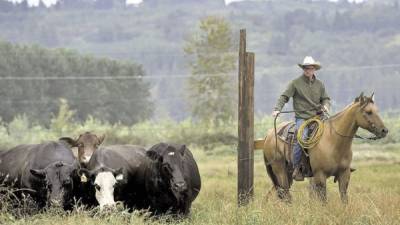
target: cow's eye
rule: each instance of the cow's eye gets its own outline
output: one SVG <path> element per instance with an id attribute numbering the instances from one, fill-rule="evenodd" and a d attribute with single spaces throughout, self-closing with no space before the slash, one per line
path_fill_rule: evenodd
<path id="1" fill-rule="evenodd" d="M 171 172 L 172 171 L 171 167 L 167 164 L 164 164 L 163 166 L 163 170 L 166 172 Z"/>
<path id="2" fill-rule="evenodd" d="M 64 186 L 67 186 L 71 184 L 71 180 L 69 179 L 67 180 L 66 180 L 63 182 Z"/>
<path id="3" fill-rule="evenodd" d="M 80 147 L 84 147 L 83 143 L 78 143 L 78 145 L 76 146 Z"/>
<path id="4" fill-rule="evenodd" d="M 100 191 L 101 189 L 101 187 L 97 184 L 95 184 L 95 187 L 97 191 Z"/>

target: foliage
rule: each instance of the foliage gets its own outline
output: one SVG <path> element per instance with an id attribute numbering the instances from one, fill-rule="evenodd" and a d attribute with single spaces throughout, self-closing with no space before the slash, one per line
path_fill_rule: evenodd
<path id="1" fill-rule="evenodd" d="M 103 58 L 95 58 L 88 55 L 80 55 L 72 51 L 61 49 L 49 50 L 36 46 L 15 45 L 5 42 L 0 42 L 0 80 L 0 95 L 2 99 L 0 103 L 0 114 L 5 121 L 9 122 L 18 114 L 24 114 L 31 119 L 43 124 L 48 123 L 50 116 L 56 112 L 58 99 L 63 98 L 69 101 L 72 107 L 76 108 L 77 112 L 71 115 L 63 115 L 69 117 L 73 117 L 79 121 L 84 121 L 89 114 L 93 115 L 100 119 L 115 123 L 119 121 L 129 124 L 151 117 L 152 105 L 149 99 L 149 85 L 141 79 L 144 73 L 141 66 L 131 63 Z M 114 77 L 122 77 L 122 79 L 110 79 Z"/>
<path id="2" fill-rule="evenodd" d="M 235 112 L 235 97 L 236 95 L 234 85 L 235 83 L 230 75 L 235 68 L 235 56 L 232 52 L 233 48 L 232 34 L 230 25 L 225 19 L 214 16 L 209 16 L 200 21 L 199 29 L 185 45 L 185 52 L 190 59 L 191 76 L 188 81 L 188 100 L 193 119 L 198 119 L 205 124 L 212 123 L 218 126 L 233 119 Z"/>
<path id="3" fill-rule="evenodd" d="M 190 113 L 184 108 L 185 92 L 183 88 L 185 80 L 181 77 L 190 74 L 185 66 L 191 59 L 183 54 L 182 49 L 194 27 L 198 27 L 199 20 L 210 15 L 217 15 L 230 23 L 234 39 L 239 37 L 239 29 L 247 28 L 247 49 L 255 53 L 256 70 L 255 93 L 255 111 L 261 114 L 269 114 L 287 83 L 301 73 L 297 65 L 305 55 L 311 55 L 322 63 L 323 68 L 316 75 L 324 81 L 328 92 L 333 101 L 333 109 L 338 110 L 349 103 L 363 90 L 365 93 L 375 91 L 380 110 L 399 109 L 400 97 L 397 93 L 400 83 L 398 67 L 400 46 L 398 42 L 400 13 L 398 0 L 369 0 L 359 4 L 342 1 L 279 0 L 234 2 L 226 6 L 223 0 L 187 0 L 183 1 L 171 0 L 146 0 L 137 7 L 131 6 L 124 7 L 116 0 L 107 9 L 94 6 L 105 1 L 69 0 L 60 5 L 49 8 L 29 8 L 22 4 L 15 6 L 4 1 L 0 9 L 0 38 L 17 43 L 33 43 L 53 48 L 58 47 L 69 48 L 99 56 L 104 56 L 138 62 L 143 65 L 148 75 L 154 77 L 150 80 L 156 108 L 155 118 L 165 114 L 175 119 L 185 119 Z M 7 115 L 2 114 L 3 119 L 8 121 L 21 111 Z M 54 96 L 50 101 L 57 102 L 59 97 L 67 98 L 72 105 L 75 101 L 63 96 Z M 15 85 L 20 85 L 26 81 L 15 81 Z M 50 108 L 54 112 L 58 107 L 54 106 Z M 43 88 L 38 83 L 35 88 Z M 20 105 L 29 103 L 12 103 Z M 11 54 L 6 57 L 17 57 Z"/>
<path id="4" fill-rule="evenodd" d="M 61 137 L 65 136 L 76 137 L 80 134 L 89 131 L 99 134 L 106 134 L 105 144 L 134 144 L 149 147 L 159 142 L 167 142 L 178 143 L 200 147 L 206 151 L 215 153 L 220 151 L 225 155 L 227 149 L 231 149 L 236 152 L 237 140 L 237 122 L 230 121 L 219 126 L 209 126 L 209 124 L 195 122 L 189 119 L 178 122 L 171 119 L 166 119 L 155 121 L 149 120 L 131 125 L 127 125 L 119 123 L 112 124 L 89 115 L 85 121 L 77 121 L 72 117 L 77 111 L 71 108 L 65 100 L 60 100 L 58 114 L 52 116 L 49 127 L 43 126 L 34 122 L 30 121 L 26 115 L 21 115 L 17 116 L 9 123 L 0 120 L 0 149 L 6 149 L 19 144 L 38 143 L 50 140 L 56 140 Z M 388 136 L 378 141 L 360 140 L 355 140 L 356 144 L 368 143 L 373 145 L 392 144 L 400 143 L 400 134 L 395 131 L 400 129 L 400 118 L 387 115 L 383 115 L 383 120 L 389 131 Z M 273 128 L 273 119 L 269 116 L 255 117 L 255 139 L 260 139 L 264 138 L 268 130 Z M 361 129 L 357 132 L 366 137 L 373 135 Z M 281 123 L 283 119 L 278 119 L 277 124 Z"/>
<path id="5" fill-rule="evenodd" d="M 60 103 L 59 110 L 58 114 L 51 119 L 50 125 L 50 129 L 59 136 L 62 136 L 64 133 L 71 132 L 71 124 L 73 117 L 76 112 L 76 110 L 70 110 L 67 100 L 63 99 L 60 99 Z"/>

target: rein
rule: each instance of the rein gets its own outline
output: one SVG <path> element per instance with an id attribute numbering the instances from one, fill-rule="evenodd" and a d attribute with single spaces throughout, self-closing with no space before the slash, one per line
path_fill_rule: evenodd
<path id="1" fill-rule="evenodd" d="M 285 111 L 281 111 L 275 116 L 274 120 L 274 124 L 275 142 L 275 156 L 278 154 L 276 154 L 278 151 L 278 147 L 277 143 L 278 141 L 277 134 L 276 121 L 280 114 L 292 113 L 299 112 L 304 112 L 313 111 L 317 109 L 318 109 L 318 107 L 314 107 L 306 110 L 295 110 Z M 276 156 L 275 159 L 274 159 L 269 162 L 265 164 L 268 165 L 269 165 L 276 160 Z M 284 157 L 286 157 L 285 147 L 284 150 Z"/>
<path id="2" fill-rule="evenodd" d="M 332 121 L 330 121 L 328 122 L 332 124 L 331 125 L 336 134 L 340 136 L 340 137 L 351 138 L 351 139 L 356 138 L 364 140 L 372 140 L 374 141 L 379 139 L 381 138 L 375 135 L 375 137 L 363 137 L 357 134 L 354 134 L 354 136 L 349 136 L 339 133 L 334 126 L 333 127 Z M 367 120 L 369 123 L 373 125 L 373 123 L 372 123 L 368 120 Z M 373 127 L 375 127 L 374 125 Z"/>
<path id="3" fill-rule="evenodd" d="M 285 111 L 281 111 L 275 116 L 274 121 L 275 144 L 275 156 L 277 155 L 278 147 L 278 143 L 277 145 L 278 140 L 277 133 L 276 121 L 280 114 L 294 113 L 297 112 L 305 112 L 314 111 L 320 108 L 319 107 L 319 106 L 304 110 L 295 110 Z M 379 137 L 375 135 L 375 137 L 363 137 L 359 135 L 355 134 L 354 136 L 348 136 L 340 134 L 335 128 L 330 120 L 327 119 L 330 124 L 331 122 L 331 125 L 336 134 L 342 137 L 351 138 L 356 138 L 366 140 L 376 140 L 380 139 Z M 267 163 L 266 165 L 269 165 L 277 159 L 275 158 Z M 366 118 L 366 119 L 371 125 L 371 126 L 375 128 L 375 125 L 370 121 Z M 329 118 L 330 116 L 328 112 L 324 111 L 323 111 L 328 117 Z M 286 157 L 285 147 L 284 150 L 284 157 Z M 366 117 L 364 112 L 362 116 Z"/>

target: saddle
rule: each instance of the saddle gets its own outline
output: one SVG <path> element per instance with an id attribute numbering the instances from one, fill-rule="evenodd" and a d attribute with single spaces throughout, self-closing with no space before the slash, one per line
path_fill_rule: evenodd
<path id="1" fill-rule="evenodd" d="M 277 135 L 281 140 L 290 145 L 293 145 L 297 140 L 296 130 L 296 126 L 295 122 L 290 122 L 288 123 L 282 127 L 277 131 Z"/>
<path id="2" fill-rule="evenodd" d="M 292 161 L 293 152 L 293 148 L 295 144 L 297 141 L 297 133 L 296 126 L 295 122 L 289 122 L 282 127 L 278 130 L 277 131 L 277 137 L 281 140 L 286 143 L 288 147 L 287 149 L 288 153 L 286 159 L 290 169 L 290 174 L 292 173 L 294 169 Z M 303 149 L 303 152 L 300 163 L 300 170 L 302 173 L 304 177 L 312 177 L 313 175 L 308 155 L 308 149 Z M 309 127 L 309 132 L 307 133 L 311 134 L 312 133 L 313 127 Z"/>

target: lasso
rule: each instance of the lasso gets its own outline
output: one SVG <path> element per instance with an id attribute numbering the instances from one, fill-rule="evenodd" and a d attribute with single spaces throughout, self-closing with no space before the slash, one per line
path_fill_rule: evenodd
<path id="1" fill-rule="evenodd" d="M 320 120 L 319 116 L 316 116 L 312 118 L 305 121 L 299 128 L 297 132 L 297 140 L 300 145 L 303 149 L 310 149 L 317 145 L 321 138 L 324 130 L 324 125 L 323 121 Z M 312 123 L 316 123 L 316 126 L 311 134 L 308 135 L 308 138 L 305 138 L 305 140 L 303 140 L 304 129 L 308 126 L 312 124 Z"/>

